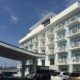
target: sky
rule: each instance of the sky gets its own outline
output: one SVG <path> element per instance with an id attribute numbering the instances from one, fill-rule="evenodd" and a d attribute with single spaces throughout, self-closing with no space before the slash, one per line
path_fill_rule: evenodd
<path id="1" fill-rule="evenodd" d="M 19 40 L 23 37 L 29 32 L 29 28 L 32 26 L 42 18 L 50 12 L 56 13 L 56 14 L 60 13 L 60 12 L 68 7 L 72 4 L 77 1 L 80 1 L 80 0 L 0 0 L 0 41 L 1 41 L 17 46 L 19 46 L 18 41 L 19 43 Z M 4 66 L 6 62 L 7 66 L 14 66 L 18 64 L 19 62 L 12 60 L 11 60 L 4 58 L 0 57 L 0 66 Z"/>

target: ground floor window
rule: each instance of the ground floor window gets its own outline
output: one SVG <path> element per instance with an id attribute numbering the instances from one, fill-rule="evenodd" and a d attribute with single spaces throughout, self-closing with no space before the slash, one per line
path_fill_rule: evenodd
<path id="1" fill-rule="evenodd" d="M 42 66 L 45 66 L 45 60 L 43 58 L 42 62 Z"/>
<path id="2" fill-rule="evenodd" d="M 65 72 L 69 71 L 69 67 L 67 66 L 59 66 L 59 71 L 67 71 Z"/>
<path id="3" fill-rule="evenodd" d="M 68 69 L 66 68 L 62 68 L 61 71 L 68 71 Z"/>
<path id="4" fill-rule="evenodd" d="M 50 58 L 50 65 L 54 65 L 54 58 Z"/>
<path id="5" fill-rule="evenodd" d="M 80 65 L 73 65 L 73 72 L 80 72 Z"/>

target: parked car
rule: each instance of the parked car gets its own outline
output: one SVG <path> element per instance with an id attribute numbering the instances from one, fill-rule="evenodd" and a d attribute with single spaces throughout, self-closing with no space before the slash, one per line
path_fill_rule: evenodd
<path id="1" fill-rule="evenodd" d="M 53 72 L 55 73 L 51 74 L 51 80 L 59 80 L 58 77 L 59 79 L 60 72 Z"/>
<path id="2" fill-rule="evenodd" d="M 55 75 L 51 76 L 51 80 L 66 80 L 69 78 L 69 74 L 71 73 L 68 72 L 59 72 Z M 52 78 L 53 76 L 53 79 Z"/>
<path id="3" fill-rule="evenodd" d="M 51 74 L 55 71 L 53 70 L 41 69 L 43 70 L 37 70 L 36 76 L 36 80 L 50 80 Z"/>
<path id="4" fill-rule="evenodd" d="M 68 80 L 80 80 L 80 73 L 78 72 L 74 72 L 70 73 Z"/>
<path id="5" fill-rule="evenodd" d="M 26 79 L 28 80 L 33 80 L 34 79 L 36 74 L 34 72 L 29 74 L 26 76 Z"/>

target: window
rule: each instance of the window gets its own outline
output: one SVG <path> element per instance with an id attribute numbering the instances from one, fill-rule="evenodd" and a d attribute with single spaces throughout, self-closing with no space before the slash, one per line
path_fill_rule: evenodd
<path id="1" fill-rule="evenodd" d="M 42 66 L 45 66 L 45 60 L 43 58 L 42 62 Z"/>
<path id="2" fill-rule="evenodd" d="M 78 38 L 79 39 L 74 39 L 71 43 L 71 47 L 79 47 L 80 45 L 80 39 Z"/>
<path id="3" fill-rule="evenodd" d="M 58 45 L 58 50 L 60 51 L 65 50 L 66 46 L 66 43 L 62 43 Z"/>
<path id="4" fill-rule="evenodd" d="M 80 31 L 80 25 L 70 28 L 70 35 L 76 33 Z"/>
<path id="5" fill-rule="evenodd" d="M 74 16 L 71 18 L 71 22 L 72 21 L 76 20 L 76 16 Z"/>
<path id="6" fill-rule="evenodd" d="M 45 26 L 46 26 L 50 23 L 50 18 L 45 21 L 41 23 Z"/>
<path id="7" fill-rule="evenodd" d="M 54 58 L 50 58 L 50 65 L 54 65 Z"/>
<path id="8" fill-rule="evenodd" d="M 49 32 L 53 32 L 53 28 L 49 30 Z"/>
<path id="9" fill-rule="evenodd" d="M 65 31 L 61 32 L 60 31 L 57 35 L 57 39 L 60 39 L 65 37 Z"/>
<path id="10" fill-rule="evenodd" d="M 38 40 L 38 37 L 36 37 L 36 40 Z"/>
<path id="11" fill-rule="evenodd" d="M 66 62 L 67 56 L 63 55 L 61 56 L 59 56 L 59 62 Z"/>
<path id="12" fill-rule="evenodd" d="M 58 24 L 58 28 L 61 28 L 62 27 L 61 23 L 59 26 Z"/>
<path id="13" fill-rule="evenodd" d="M 24 46 L 26 47 L 24 48 L 28 50 L 28 46 Z"/>
<path id="14" fill-rule="evenodd" d="M 41 50 L 42 53 L 45 54 L 45 50 Z"/>
<path id="15" fill-rule="evenodd" d="M 68 71 L 68 68 L 64 67 L 66 68 L 62 68 L 61 71 Z"/>
<path id="16" fill-rule="evenodd" d="M 54 47 L 50 47 L 52 48 L 49 48 L 51 54 L 55 53 L 54 52 Z"/>
<path id="17" fill-rule="evenodd" d="M 30 47 L 31 50 L 33 48 L 33 44 L 31 44 Z"/>

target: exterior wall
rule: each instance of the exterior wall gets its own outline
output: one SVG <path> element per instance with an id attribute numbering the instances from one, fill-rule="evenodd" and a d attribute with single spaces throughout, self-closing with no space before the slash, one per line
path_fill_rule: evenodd
<path id="1" fill-rule="evenodd" d="M 74 4 L 62 12 L 58 15 L 52 18 L 50 16 L 50 23 L 48 25 L 44 26 L 40 25 L 38 26 L 34 29 L 28 34 L 27 33 L 27 37 L 25 37 L 20 41 L 20 45 L 21 43 L 22 48 L 27 47 L 27 49 L 40 54 L 46 54 L 46 59 L 43 60 L 45 60 L 45 66 L 49 66 L 51 70 L 52 69 L 55 69 L 59 71 L 64 70 L 66 70 L 72 72 L 74 68 L 75 70 L 78 65 L 79 65 L 80 61 L 79 59 L 77 60 L 76 61 L 77 57 L 78 56 L 74 55 L 75 62 L 73 64 L 73 52 L 78 53 L 76 52 L 80 53 L 80 37 L 79 39 L 80 35 L 80 27 L 77 28 L 79 29 L 73 29 L 73 27 L 75 27 L 80 26 L 80 13 L 79 9 L 80 5 L 79 3 L 76 3 Z M 42 61 L 43 59 L 38 59 L 38 65 L 42 65 Z M 29 48 L 30 44 L 32 44 L 32 48 Z M 53 58 L 55 59 L 52 61 L 50 61 L 52 57 Z M 77 64 L 77 66 L 75 66 L 73 65 Z M 36 32 L 37 34 L 37 35 L 35 34 Z M 64 69 L 61 68 L 66 68 Z"/>

